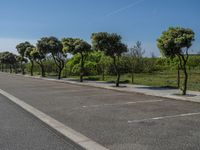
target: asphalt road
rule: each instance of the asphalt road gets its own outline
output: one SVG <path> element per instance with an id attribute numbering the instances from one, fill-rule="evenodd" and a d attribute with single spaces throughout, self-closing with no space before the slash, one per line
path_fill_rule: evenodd
<path id="1" fill-rule="evenodd" d="M 149 96 L 142 95 L 134 93 L 126 93 L 91 87 L 74 85 L 63 83 L 59 83 L 51 81 L 46 81 L 38 79 L 34 79 L 0 73 L 0 88 L 31 105 L 68 126 L 110 149 L 113 150 L 200 150 L 200 104 L 196 103 L 179 101 Z"/>
<path id="2" fill-rule="evenodd" d="M 4 96 L 0 95 L 0 150 L 77 150 L 74 146 L 69 143 L 64 139 L 63 138 L 52 131 L 46 126 L 38 120 L 11 102 L 6 98 Z"/>

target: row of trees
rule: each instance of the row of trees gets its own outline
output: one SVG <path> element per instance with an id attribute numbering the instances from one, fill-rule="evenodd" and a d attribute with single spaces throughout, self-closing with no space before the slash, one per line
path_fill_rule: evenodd
<path id="1" fill-rule="evenodd" d="M 79 64 L 80 82 L 83 82 L 83 77 L 87 71 L 85 69 L 85 63 L 90 54 L 96 52 L 102 54 L 99 61 L 103 78 L 104 78 L 104 71 L 107 64 L 107 60 L 112 61 L 113 68 L 115 73 L 117 77 L 116 82 L 116 86 L 119 86 L 122 69 L 121 70 L 122 58 L 128 57 L 126 64 L 131 71 L 132 78 L 132 82 L 134 82 L 134 73 L 140 60 L 145 52 L 142 48 L 141 42 L 137 42 L 135 46 L 129 49 L 122 41 L 121 36 L 115 33 L 100 32 L 98 33 L 93 33 L 91 36 L 92 45 L 81 39 L 75 38 L 64 38 L 60 40 L 55 37 L 45 37 L 40 39 L 35 46 L 27 42 L 21 43 L 16 46 L 16 48 L 20 56 L 17 56 L 8 52 L 2 53 L 0 58 L 1 64 L 11 65 L 9 66 L 15 68 L 17 65 L 20 66 L 22 74 L 24 74 L 25 64 L 28 58 L 31 65 L 30 70 L 31 75 L 33 75 L 33 69 L 35 63 L 40 66 L 42 76 L 45 77 L 45 68 L 44 63 L 46 59 L 51 58 L 54 62 L 58 75 L 58 79 L 60 79 L 62 71 L 64 68 L 67 61 L 67 55 L 71 54 L 75 57 L 79 56 Z M 194 32 L 190 29 L 177 27 L 173 28 L 170 28 L 162 34 L 160 38 L 157 41 L 158 47 L 161 51 L 161 54 L 166 57 L 172 58 L 176 57 L 179 61 L 179 66 L 178 68 L 183 70 L 185 76 L 184 80 L 184 84 L 182 90 L 184 95 L 186 94 L 187 88 L 188 77 L 187 72 L 187 64 L 189 56 L 188 52 L 194 40 Z"/>
<path id="2" fill-rule="evenodd" d="M 46 37 L 42 38 L 37 42 L 36 46 L 34 46 L 28 42 L 21 43 L 15 47 L 20 55 L 21 59 L 20 63 L 21 69 L 22 74 L 24 74 L 24 65 L 26 57 L 30 61 L 31 65 L 31 75 L 33 75 L 33 70 L 34 62 L 38 64 L 40 66 L 42 75 L 44 78 L 45 74 L 44 61 L 45 61 L 47 57 L 52 57 L 56 65 L 58 72 L 58 79 L 61 79 L 61 74 L 66 62 L 67 58 L 67 54 L 69 54 L 69 53 L 73 55 L 79 54 L 81 56 L 80 63 L 80 82 L 83 82 L 83 77 L 85 72 L 84 67 L 84 63 L 86 58 L 90 52 L 95 51 L 100 51 L 104 52 L 106 56 L 108 56 L 113 59 L 113 62 L 114 66 L 117 76 L 116 84 L 117 88 L 119 86 L 120 76 L 120 70 L 118 67 L 118 63 L 122 54 L 128 50 L 127 46 L 121 42 L 121 36 L 116 34 L 115 33 L 111 34 L 104 32 L 99 32 L 101 33 L 96 33 L 92 34 L 91 38 L 92 40 L 92 46 L 84 40 L 76 38 L 64 38 L 60 41 L 55 37 Z"/>
<path id="3" fill-rule="evenodd" d="M 4 69 L 9 68 L 10 72 L 11 74 L 14 69 L 15 73 L 17 73 L 17 69 L 19 65 L 19 60 L 22 59 L 18 56 L 12 53 L 8 52 L 4 52 L 0 53 L 0 59 L 1 67 L 1 71 L 4 71 Z"/>

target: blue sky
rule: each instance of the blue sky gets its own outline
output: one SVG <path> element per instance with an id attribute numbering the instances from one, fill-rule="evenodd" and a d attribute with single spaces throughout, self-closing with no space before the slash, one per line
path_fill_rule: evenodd
<path id="1" fill-rule="evenodd" d="M 150 55 L 152 51 L 157 55 L 159 55 L 159 51 L 156 46 L 156 40 L 161 34 L 165 30 L 170 26 L 179 26 L 192 28 L 196 34 L 196 40 L 192 49 L 195 51 L 200 51 L 200 21 L 199 17 L 200 13 L 200 0 L 0 0 L 0 50 L 3 51 L 7 50 L 15 52 L 16 43 L 27 41 L 34 43 L 40 38 L 46 36 L 55 36 L 59 38 L 66 37 L 79 37 L 89 42 L 91 33 L 103 31 L 119 33 L 123 38 L 124 42 L 129 45 L 133 45 L 138 40 L 143 42 L 143 46 L 146 51 L 146 55 Z"/>

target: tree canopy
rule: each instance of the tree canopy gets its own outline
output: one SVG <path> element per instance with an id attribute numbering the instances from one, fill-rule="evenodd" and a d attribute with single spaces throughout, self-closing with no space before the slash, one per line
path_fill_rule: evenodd
<path id="1" fill-rule="evenodd" d="M 70 53 L 74 55 L 80 53 L 78 54 L 82 54 L 87 53 L 91 51 L 91 45 L 85 41 L 81 39 L 75 38 L 63 38 L 62 41 L 64 47 L 64 51 Z"/>
<path id="2" fill-rule="evenodd" d="M 127 46 L 124 44 L 123 44 L 121 40 L 122 40 L 121 36 L 115 33 L 110 33 L 112 34 L 105 32 L 101 32 L 97 33 L 93 33 L 91 37 L 93 46 L 94 49 L 97 50 L 103 51 L 105 54 L 106 55 L 111 57 L 120 56 L 121 56 L 122 53 L 127 52 Z"/>
<path id="3" fill-rule="evenodd" d="M 187 29 L 179 27 L 170 27 L 168 30 L 163 32 L 161 36 L 157 41 L 157 45 L 161 52 L 161 54 L 167 57 L 173 57 L 183 55 L 185 55 L 185 52 L 183 48 L 187 48 L 187 49 L 191 47 L 192 43 L 194 40 L 194 33 L 191 29 L 187 28 Z"/>
<path id="4" fill-rule="evenodd" d="M 19 54 L 23 57 L 25 56 L 25 52 L 28 47 L 33 47 L 33 45 L 32 45 L 28 42 L 27 41 L 22 43 L 21 43 L 16 46 L 16 48 Z"/>

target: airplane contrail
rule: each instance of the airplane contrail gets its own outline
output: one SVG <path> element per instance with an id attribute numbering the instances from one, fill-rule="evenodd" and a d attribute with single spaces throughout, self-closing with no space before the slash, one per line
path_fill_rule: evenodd
<path id="1" fill-rule="evenodd" d="M 111 16 L 117 14 L 126 10 L 139 4 L 145 1 L 146 0 L 137 0 L 139 1 L 135 1 L 135 2 L 123 7 L 111 12 L 106 15 L 106 17 L 110 17 Z"/>

